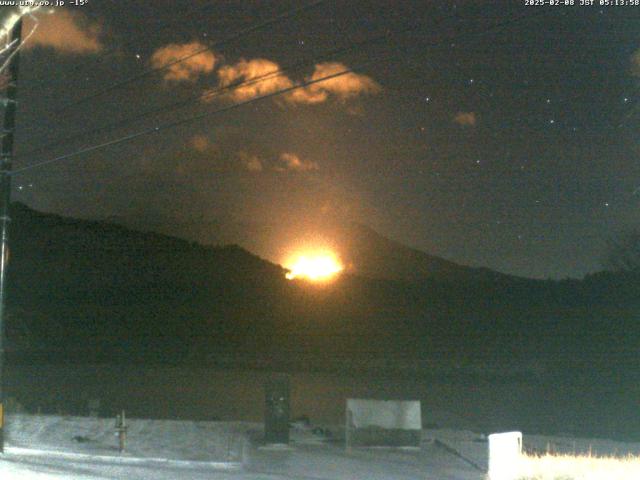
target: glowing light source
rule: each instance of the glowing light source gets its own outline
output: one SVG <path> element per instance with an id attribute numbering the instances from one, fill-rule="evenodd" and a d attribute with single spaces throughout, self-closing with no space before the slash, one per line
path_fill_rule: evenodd
<path id="1" fill-rule="evenodd" d="M 493 434 L 488 436 L 489 453 L 489 467 L 488 476 L 490 480 L 515 480 L 519 478 L 525 478 L 518 475 L 522 453 L 522 432 L 507 432 Z"/>
<path id="2" fill-rule="evenodd" d="M 344 268 L 340 262 L 334 254 L 330 252 L 314 252 L 295 256 L 285 265 L 290 271 L 286 274 L 286 278 L 292 280 L 298 278 L 302 278 L 313 281 L 326 281 L 332 279 L 341 272 Z"/>

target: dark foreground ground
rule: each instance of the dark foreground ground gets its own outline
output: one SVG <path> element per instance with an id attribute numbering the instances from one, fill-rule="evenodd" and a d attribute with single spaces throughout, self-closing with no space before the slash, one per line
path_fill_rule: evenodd
<path id="1" fill-rule="evenodd" d="M 344 438 L 339 425 L 327 427 L 333 434 L 319 436 L 308 427 L 292 428 L 289 446 L 264 446 L 263 424 L 246 422 L 204 422 L 130 419 L 126 451 L 119 454 L 110 419 L 48 415 L 21 415 L 8 416 L 8 434 L 6 451 L 0 458 L 0 477 L 4 480 L 39 478 L 44 480 L 169 479 L 197 480 L 204 479 L 235 479 L 244 480 L 275 479 L 292 480 L 399 479 L 480 480 L 483 476 L 487 450 L 486 438 L 471 432 L 447 430 L 423 430 L 419 447 L 410 449 L 345 449 Z M 85 440 L 79 443 L 74 440 L 80 437 Z"/>
<path id="2" fill-rule="evenodd" d="M 291 418 L 306 415 L 314 424 L 343 424 L 345 400 L 349 398 L 418 399 L 422 401 L 423 425 L 428 428 L 456 428 L 488 433 L 497 431 L 520 430 L 526 433 L 608 438 L 629 441 L 639 441 L 640 419 L 637 415 L 637 402 L 640 397 L 640 384 L 622 381 L 613 375 L 607 381 L 591 382 L 587 373 L 570 380 L 536 376 L 497 380 L 468 377 L 436 378 L 420 374 L 372 375 L 313 373 L 295 373 L 291 375 Z M 88 415 L 93 408 L 100 416 L 111 417 L 124 408 L 131 417 L 164 419 L 242 421 L 262 422 L 264 411 L 264 385 L 271 374 L 265 371 L 223 370 L 209 368 L 117 366 L 104 365 L 82 366 L 75 365 L 29 366 L 7 367 L 8 410 L 59 414 Z"/>

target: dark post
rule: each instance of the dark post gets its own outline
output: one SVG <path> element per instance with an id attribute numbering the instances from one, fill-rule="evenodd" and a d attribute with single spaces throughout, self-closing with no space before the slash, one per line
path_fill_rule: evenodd
<path id="1" fill-rule="evenodd" d="M 4 369 L 5 354 L 4 347 L 5 327 L 6 287 L 7 263 L 9 258 L 8 230 L 10 219 L 11 184 L 11 176 L 15 123 L 18 73 L 19 69 L 19 48 L 21 40 L 22 21 L 18 20 L 12 29 L 9 40 L 11 46 L 6 53 L 10 61 L 8 67 L 8 74 L 5 98 L 3 99 L 5 104 L 0 155 L 0 453 L 4 453 L 5 428 L 4 421 L 5 374 Z"/>
<path id="2" fill-rule="evenodd" d="M 118 436 L 119 442 L 119 453 L 124 453 L 126 446 L 126 436 L 128 428 L 126 424 L 125 416 L 125 412 L 126 411 L 122 410 L 121 414 L 116 416 L 116 431 Z"/>
<path id="3" fill-rule="evenodd" d="M 284 374 L 277 374 L 269 378 L 265 387 L 265 443 L 270 444 L 289 444 L 289 439 L 290 394 L 290 384 L 288 375 Z"/>

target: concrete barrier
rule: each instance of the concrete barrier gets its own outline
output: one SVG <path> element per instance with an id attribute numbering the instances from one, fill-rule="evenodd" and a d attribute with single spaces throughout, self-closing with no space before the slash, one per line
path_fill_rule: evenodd
<path id="1" fill-rule="evenodd" d="M 348 399 L 346 407 L 346 444 L 347 448 L 358 446 L 419 447 L 421 438 L 421 406 L 420 401 L 409 401 L 354 399 Z"/>

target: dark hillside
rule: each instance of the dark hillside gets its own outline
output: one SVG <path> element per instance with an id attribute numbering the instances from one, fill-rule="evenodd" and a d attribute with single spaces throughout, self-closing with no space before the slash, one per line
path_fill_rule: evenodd
<path id="1" fill-rule="evenodd" d="M 424 368 L 461 371 L 510 372 L 521 370 L 553 370 L 566 363 L 578 368 L 627 364 L 640 337 L 637 314 L 640 303 L 640 283 L 637 276 L 603 273 L 578 281 L 535 281 L 469 269 L 429 256 L 431 264 L 443 267 L 425 279 L 401 280 L 344 275 L 332 284 L 318 286 L 284 279 L 284 270 L 236 246 L 208 247 L 159 234 L 138 232 L 107 223 L 79 221 L 36 212 L 22 205 L 14 205 L 9 300 L 9 358 L 15 361 L 30 361 L 212 363 L 218 365 L 302 369 L 336 369 L 348 364 L 395 370 Z M 423 253 L 409 250 L 406 256 L 388 257 L 400 263 Z M 363 229 L 362 234 L 371 237 L 375 234 Z M 376 240 L 385 249 L 385 239 Z"/>

